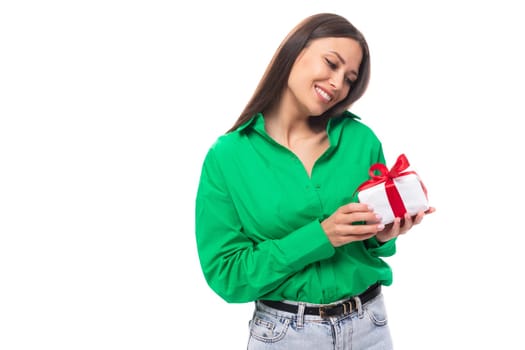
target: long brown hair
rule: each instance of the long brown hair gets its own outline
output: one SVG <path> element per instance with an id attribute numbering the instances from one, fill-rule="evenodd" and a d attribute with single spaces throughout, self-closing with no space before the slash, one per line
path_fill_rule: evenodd
<path id="1" fill-rule="evenodd" d="M 287 36 L 276 51 L 250 100 L 235 123 L 227 132 L 233 131 L 253 117 L 257 113 L 266 111 L 279 102 L 283 91 L 286 86 L 291 69 L 296 59 L 301 52 L 312 40 L 325 37 L 345 37 L 354 39 L 359 43 L 363 52 L 362 60 L 360 64 L 358 78 L 353 84 L 346 98 L 315 119 L 325 119 L 338 115 L 348 108 L 363 95 L 367 88 L 370 77 L 370 58 L 368 45 L 362 33 L 343 17 L 335 14 L 327 13 L 320 13 L 308 17 L 299 23 Z"/>

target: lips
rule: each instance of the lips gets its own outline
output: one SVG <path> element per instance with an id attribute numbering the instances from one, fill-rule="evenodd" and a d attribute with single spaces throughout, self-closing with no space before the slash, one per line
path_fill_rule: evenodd
<path id="1" fill-rule="evenodd" d="M 326 102 L 328 103 L 329 102 L 333 99 L 333 96 L 329 93 L 318 86 L 315 86 L 315 90 L 320 97 Z"/>

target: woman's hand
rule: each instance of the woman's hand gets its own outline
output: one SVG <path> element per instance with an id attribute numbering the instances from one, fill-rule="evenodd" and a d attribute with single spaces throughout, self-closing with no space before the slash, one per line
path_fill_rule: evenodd
<path id="1" fill-rule="evenodd" d="M 418 212 L 415 216 L 410 216 L 407 212 L 403 219 L 399 218 L 395 218 L 394 222 L 386 225 L 384 229 L 377 233 L 376 237 L 379 242 L 382 243 L 386 242 L 398 236 L 407 232 L 415 225 L 419 224 L 423 219 L 425 215 L 435 212 L 435 208 L 431 207 L 426 211 L 422 211 Z"/>
<path id="2" fill-rule="evenodd" d="M 372 237 L 382 230 L 385 231 L 385 225 L 380 224 L 381 219 L 368 205 L 361 203 L 351 203 L 341 207 L 328 218 L 321 222 L 322 227 L 333 246 L 336 247 L 344 245 L 353 241 L 361 241 Z"/>

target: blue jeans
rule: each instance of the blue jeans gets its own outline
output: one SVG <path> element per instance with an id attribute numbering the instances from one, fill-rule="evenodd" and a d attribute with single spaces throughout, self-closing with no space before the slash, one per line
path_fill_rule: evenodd
<path id="1" fill-rule="evenodd" d="M 353 312 L 342 316 L 324 318 L 312 315 L 303 315 L 304 306 L 319 306 L 318 304 L 300 303 L 293 303 L 299 306 L 299 312 L 295 314 L 275 309 L 256 301 L 254 314 L 250 324 L 250 335 L 247 350 L 254 350 L 270 349 L 275 350 L 292 350 L 296 349 L 305 350 L 311 349 L 316 350 L 389 350 L 393 348 L 389 329 L 387 323 L 387 317 L 382 293 L 362 306 L 360 300 L 356 300 L 358 308 Z"/>

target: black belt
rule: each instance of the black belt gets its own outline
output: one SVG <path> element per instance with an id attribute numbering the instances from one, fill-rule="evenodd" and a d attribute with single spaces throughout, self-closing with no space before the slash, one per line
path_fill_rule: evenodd
<path id="1" fill-rule="evenodd" d="M 335 304 L 331 304 L 319 307 L 306 306 L 304 312 L 307 315 L 314 315 L 323 317 L 337 316 L 350 313 L 356 309 L 356 302 L 354 298 L 350 298 L 342 302 Z M 299 309 L 298 304 L 289 304 L 284 302 L 267 300 L 260 300 L 261 303 L 275 309 L 292 313 L 297 314 Z M 370 287 L 364 292 L 357 296 L 363 304 L 373 299 L 381 293 L 381 285 L 377 283 Z"/>

